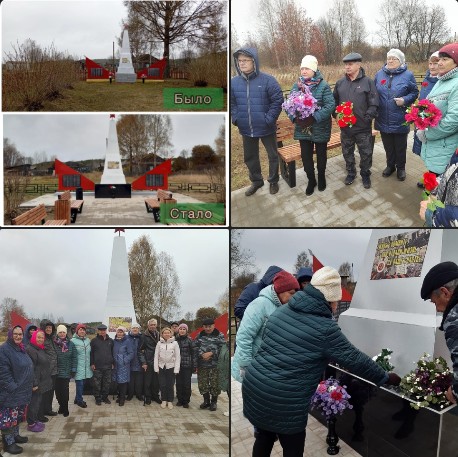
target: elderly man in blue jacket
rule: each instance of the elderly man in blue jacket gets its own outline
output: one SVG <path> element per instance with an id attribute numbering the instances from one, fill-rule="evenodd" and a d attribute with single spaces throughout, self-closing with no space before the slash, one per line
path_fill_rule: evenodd
<path id="1" fill-rule="evenodd" d="M 269 160 L 269 173 L 270 193 L 275 195 L 278 191 L 279 169 L 279 162 L 276 138 L 276 122 L 281 112 L 283 100 L 283 94 L 280 86 L 274 77 L 260 71 L 257 51 L 253 48 L 241 48 L 233 54 L 238 75 L 231 80 L 231 109 L 232 123 L 237 126 L 243 139 L 244 161 L 249 171 L 251 185 L 245 193 L 246 196 L 251 196 L 264 185 L 259 156 L 259 140 L 261 140 L 267 152 Z"/>

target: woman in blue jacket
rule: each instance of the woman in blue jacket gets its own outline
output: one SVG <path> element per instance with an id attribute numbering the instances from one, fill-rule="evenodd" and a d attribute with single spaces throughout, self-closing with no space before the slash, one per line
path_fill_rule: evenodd
<path id="1" fill-rule="evenodd" d="M 301 75 L 299 79 L 293 86 L 291 91 L 304 91 L 303 87 L 308 87 L 316 100 L 320 109 L 314 112 L 312 116 L 304 120 L 296 119 L 292 116 L 289 116 L 291 121 L 295 123 L 294 139 L 299 140 L 300 144 L 302 161 L 308 180 L 308 184 L 305 193 L 308 196 L 314 194 L 314 189 L 317 185 L 315 174 L 313 158 L 314 146 L 316 150 L 318 177 L 318 190 L 323 192 L 326 188 L 326 183 L 325 174 L 327 159 L 327 147 L 331 134 L 331 116 L 335 107 L 335 99 L 329 86 L 318 69 L 318 63 L 317 58 L 311 55 L 306 55 L 302 60 L 300 69 Z"/>
<path id="2" fill-rule="evenodd" d="M 124 326 L 119 326 L 116 331 L 116 336 L 114 340 L 113 350 L 114 368 L 112 372 L 112 379 L 117 383 L 119 400 L 119 406 L 124 406 L 126 397 L 127 390 L 130 379 L 130 368 L 132 360 L 136 354 L 131 339 L 127 337 L 127 330 Z"/>
<path id="3" fill-rule="evenodd" d="M 380 101 L 378 113 L 375 123 L 375 128 L 381 132 L 382 141 L 386 154 L 387 166 L 382 173 L 384 177 L 388 177 L 396 171 L 398 180 L 404 181 L 406 177 L 405 165 L 406 161 L 407 139 L 411 126 L 405 125 L 405 108 L 411 105 L 416 99 L 419 93 L 414 75 L 407 69 L 404 53 L 398 49 L 391 49 L 387 54 L 387 63 L 376 73 L 375 82 Z"/>

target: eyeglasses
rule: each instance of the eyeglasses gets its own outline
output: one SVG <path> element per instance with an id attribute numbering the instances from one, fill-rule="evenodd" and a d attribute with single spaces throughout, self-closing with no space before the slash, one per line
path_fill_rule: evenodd
<path id="1" fill-rule="evenodd" d="M 399 62 L 399 59 L 395 57 L 389 57 L 388 56 L 387 61 L 393 61 L 398 60 Z"/>
<path id="2" fill-rule="evenodd" d="M 253 60 L 251 59 L 238 59 L 238 63 L 246 63 L 253 62 Z"/>

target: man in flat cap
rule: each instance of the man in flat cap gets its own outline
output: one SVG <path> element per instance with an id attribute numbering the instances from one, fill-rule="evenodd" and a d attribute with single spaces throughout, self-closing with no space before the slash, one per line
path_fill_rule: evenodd
<path id="1" fill-rule="evenodd" d="M 372 132 L 372 120 L 376 117 L 379 104 L 379 97 L 373 80 L 366 76 L 364 70 L 361 65 L 362 57 L 359 53 L 352 52 L 343 58 L 345 69 L 345 76 L 337 81 L 333 92 L 337 108 L 341 103 L 349 101 L 353 103 L 353 113 L 356 118 L 356 123 L 350 127 L 341 127 L 341 139 L 342 153 L 346 163 L 347 176 L 344 181 L 346 185 L 352 184 L 357 174 L 354 151 L 357 144 L 360 157 L 360 172 L 364 188 L 368 190 L 371 186 L 370 179 L 373 153 Z"/>
<path id="2" fill-rule="evenodd" d="M 209 409 L 214 412 L 217 408 L 217 398 L 221 391 L 220 388 L 218 364 L 219 355 L 222 347 L 225 343 L 225 339 L 223 334 L 219 330 L 215 328 L 214 319 L 210 318 L 203 319 L 203 329 L 195 339 L 195 348 L 198 367 L 198 386 L 200 394 L 203 395 L 204 401 L 200 406 L 200 409 Z"/>
<path id="3" fill-rule="evenodd" d="M 437 312 L 443 313 L 442 323 L 439 329 L 445 332 L 445 340 L 450 353 L 453 366 L 453 378 L 452 385 L 446 393 L 447 398 L 451 403 L 456 403 L 458 399 L 458 265 L 453 262 L 447 261 L 435 265 L 425 276 L 421 290 L 421 298 L 425 300 L 430 300 L 434 303 Z"/>
<path id="4" fill-rule="evenodd" d="M 108 398 L 111 381 L 111 377 L 113 365 L 113 341 L 107 333 L 107 326 L 104 324 L 100 324 L 97 328 L 98 332 L 97 336 L 91 340 L 90 347 L 91 345 L 90 359 L 91 367 L 93 371 L 94 381 L 94 393 L 96 404 L 100 406 L 102 402 L 109 404 L 111 403 Z"/>

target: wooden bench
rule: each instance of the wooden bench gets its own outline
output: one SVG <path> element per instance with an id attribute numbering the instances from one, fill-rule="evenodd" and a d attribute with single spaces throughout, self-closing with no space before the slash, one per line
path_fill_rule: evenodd
<path id="1" fill-rule="evenodd" d="M 172 196 L 172 192 L 168 190 L 162 189 L 158 189 L 156 198 L 153 197 L 145 199 L 145 204 L 147 212 L 150 213 L 152 212 L 155 220 L 155 222 L 160 222 L 160 204 L 173 204 L 178 202 Z"/>
<path id="2" fill-rule="evenodd" d="M 283 178 L 291 188 L 296 186 L 296 160 L 301 160 L 301 153 L 299 141 L 286 145 L 283 144 L 284 141 L 291 140 L 294 136 L 295 124 L 288 119 L 281 119 L 277 121 L 277 145 L 280 161 L 280 171 Z M 331 137 L 327 145 L 327 149 L 330 150 L 341 146 L 340 131 L 331 133 Z M 379 132 L 376 130 L 372 130 L 372 148 L 374 147 L 375 141 L 375 135 Z"/>
<path id="3" fill-rule="evenodd" d="M 44 204 L 39 204 L 39 205 L 29 210 L 18 216 L 12 220 L 12 225 L 35 225 L 58 226 L 67 225 L 67 220 L 65 219 L 46 220 L 47 213 Z"/>
<path id="4" fill-rule="evenodd" d="M 83 206 L 84 204 L 84 200 L 71 200 L 71 194 L 69 190 L 68 190 L 59 195 L 58 199 L 55 203 L 55 208 L 56 212 L 66 214 L 68 213 L 68 205 L 70 209 L 70 216 L 71 223 L 75 223 L 76 219 L 78 213 L 82 213 Z M 64 204 L 65 200 L 69 202 L 69 204 Z M 61 201 L 63 203 L 57 203 Z"/>

